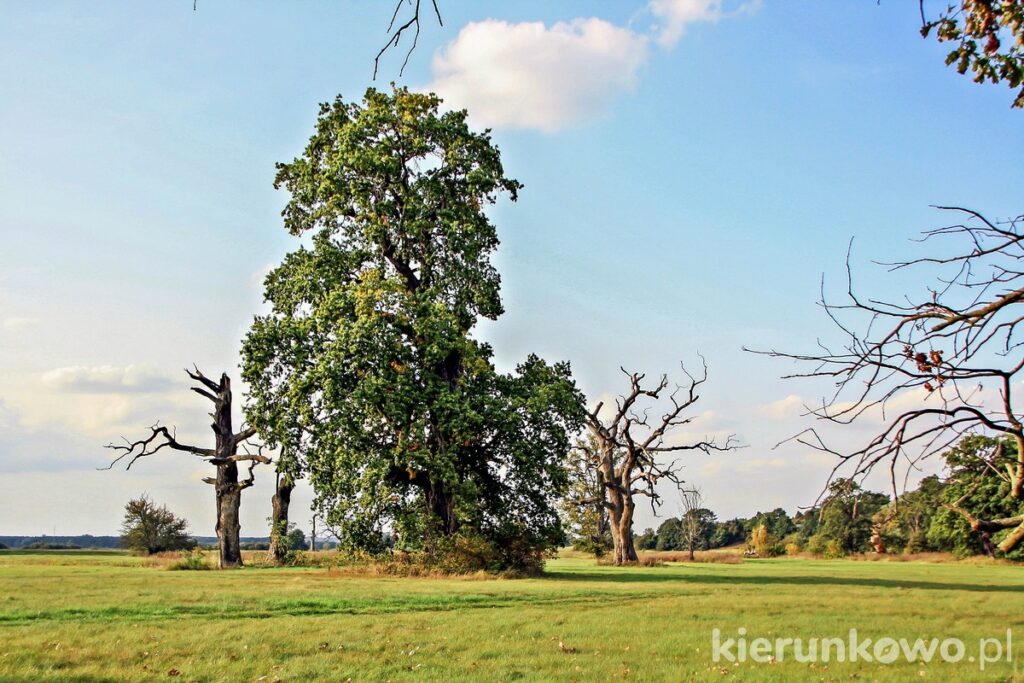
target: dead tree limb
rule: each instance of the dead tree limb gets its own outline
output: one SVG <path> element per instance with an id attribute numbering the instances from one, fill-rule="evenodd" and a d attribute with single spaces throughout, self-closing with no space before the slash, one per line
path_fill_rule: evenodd
<path id="1" fill-rule="evenodd" d="M 379 69 L 380 58 L 390 49 L 398 47 L 402 38 L 407 32 L 412 31 L 412 41 L 405 55 L 398 75 L 402 76 L 410 58 L 417 45 L 421 30 L 421 0 L 396 0 L 395 5 L 388 28 L 388 41 L 379 51 L 374 59 L 373 79 L 375 80 Z M 430 0 L 431 7 L 439 25 L 443 26 L 443 20 L 436 0 Z M 406 18 L 400 19 L 401 9 L 406 5 L 412 8 L 411 15 Z"/>
<path id="2" fill-rule="evenodd" d="M 241 566 L 242 561 L 239 537 L 240 526 L 239 515 L 241 492 L 253 485 L 255 466 L 272 463 L 271 459 L 262 453 L 262 446 L 247 443 L 257 432 L 249 426 L 236 433 L 232 426 L 232 398 L 230 380 L 224 373 L 216 383 L 195 367 L 185 371 L 192 380 L 200 385 L 191 387 L 192 391 L 214 403 L 211 427 L 215 435 L 215 447 L 205 448 L 180 442 L 174 429 L 156 423 L 151 428 L 148 436 L 132 441 L 123 438 L 123 443 L 113 443 L 108 445 L 117 455 L 105 469 L 110 469 L 127 458 L 127 470 L 139 459 L 153 455 L 165 449 L 189 454 L 199 457 L 216 468 L 216 476 L 202 479 L 216 488 L 217 518 L 216 532 L 219 543 L 219 566 L 223 568 Z M 239 479 L 239 463 L 248 463 L 247 478 Z"/>
<path id="3" fill-rule="evenodd" d="M 881 428 L 865 445 L 848 451 L 829 448 L 814 429 L 804 431 L 795 440 L 838 457 L 830 478 L 845 470 L 851 478 L 860 480 L 879 467 L 888 469 L 894 495 L 898 495 L 896 467 L 901 462 L 911 472 L 926 458 L 945 451 L 967 434 L 982 433 L 1009 439 L 1017 448 L 1011 462 L 1001 464 L 996 474 L 1008 483 L 1008 494 L 1013 500 L 1024 501 L 1024 428 L 1016 393 L 1024 360 L 1024 339 L 1018 334 L 1024 313 L 1024 216 L 998 222 L 963 207 L 936 207 L 957 217 L 953 224 L 924 233 L 921 242 L 954 239 L 962 245 L 954 253 L 886 264 L 892 271 L 933 270 L 927 294 L 886 301 L 865 298 L 855 293 L 848 253 L 846 297 L 838 303 L 828 302 L 822 293 L 821 305 L 843 339 L 837 346 L 818 342 L 818 350 L 803 355 L 776 351 L 756 352 L 805 364 L 809 370 L 785 376 L 791 378 L 825 378 L 834 382 L 834 390 L 816 406 L 808 407 L 808 414 L 824 422 L 842 425 L 879 421 Z M 999 543 L 999 549 L 1007 553 L 1024 540 L 1024 525 L 1014 517 L 1002 520 L 979 520 L 961 507 L 958 511 L 980 532 L 1016 528 Z"/>

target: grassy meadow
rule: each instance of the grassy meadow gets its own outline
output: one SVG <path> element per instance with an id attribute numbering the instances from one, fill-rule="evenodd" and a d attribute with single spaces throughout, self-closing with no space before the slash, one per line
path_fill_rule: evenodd
<path id="1" fill-rule="evenodd" d="M 236 571 L 170 571 L 124 554 L 79 552 L 0 552 L 0 681 L 180 680 L 185 681 L 528 681 L 883 680 L 1024 680 L 1020 672 L 1024 649 L 1014 645 L 1016 662 L 991 664 L 982 673 L 974 662 L 891 663 L 713 663 L 710 636 L 716 626 L 728 638 L 744 627 L 749 637 L 843 637 L 854 627 L 865 637 L 961 637 L 972 657 L 980 637 L 1004 637 L 1009 626 L 1024 640 L 1024 568 L 1005 564 L 786 559 L 615 568 L 570 554 L 550 562 L 544 577 L 527 579 L 459 578 L 403 578 L 353 574 L 326 568 L 248 568 Z"/>

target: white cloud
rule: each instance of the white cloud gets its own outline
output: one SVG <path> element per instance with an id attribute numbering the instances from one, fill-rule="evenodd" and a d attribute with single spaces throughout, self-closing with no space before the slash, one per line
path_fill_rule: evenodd
<path id="1" fill-rule="evenodd" d="M 721 0 L 651 0 L 649 7 L 650 12 L 659 20 L 659 24 L 656 28 L 656 39 L 663 47 L 670 47 L 676 44 L 684 34 L 689 24 L 700 22 L 714 22 L 723 17 Z"/>
<path id="2" fill-rule="evenodd" d="M 550 133 L 573 123 L 601 116 L 618 96 L 636 87 L 639 69 L 647 59 L 648 38 L 598 18 L 589 18 L 557 23 L 549 27 L 541 22 L 512 23 L 495 20 L 469 23 L 434 59 L 431 89 L 455 106 L 468 108 L 474 119 L 487 126 L 538 129 Z"/>
<path id="3" fill-rule="evenodd" d="M 20 331 L 35 326 L 39 322 L 37 318 L 21 317 L 7 317 L 2 322 L 3 329 L 10 331 Z"/>
<path id="4" fill-rule="evenodd" d="M 792 394 L 782 399 L 768 403 L 759 405 L 755 409 L 755 413 L 760 416 L 767 417 L 774 420 L 782 420 L 807 414 L 806 403 L 802 397 Z"/>
<path id="5" fill-rule="evenodd" d="M 712 22 L 756 8 L 760 0 L 751 0 L 732 11 L 723 10 L 723 0 L 651 0 L 645 9 L 656 20 L 648 33 L 616 25 L 599 18 L 578 18 L 549 26 L 541 22 L 513 23 L 491 19 L 467 24 L 457 37 L 435 55 L 432 66 L 433 80 L 428 89 L 441 95 L 451 106 L 467 109 L 475 123 L 492 127 L 527 128 L 550 132 L 603 116 L 617 99 L 637 87 L 640 70 L 648 60 L 652 39 L 665 48 L 674 47 L 691 24 Z"/>
<path id="6" fill-rule="evenodd" d="M 45 373 L 42 378 L 46 384 L 61 391 L 76 393 L 106 394 L 115 393 L 156 393 L 166 391 L 173 383 L 168 376 L 143 365 L 131 365 L 120 367 L 104 365 L 105 366 L 74 366 L 58 368 Z"/>
<path id="7" fill-rule="evenodd" d="M 77 435 L 66 430 L 26 425 L 18 412 L 0 400 L 0 472 L 8 474 L 29 471 L 53 471 L 86 466 L 95 466 L 96 459 L 89 461 L 91 443 Z"/>

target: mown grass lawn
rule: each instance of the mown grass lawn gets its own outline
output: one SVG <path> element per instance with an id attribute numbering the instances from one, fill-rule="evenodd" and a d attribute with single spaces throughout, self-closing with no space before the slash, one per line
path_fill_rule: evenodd
<path id="1" fill-rule="evenodd" d="M 550 561 L 546 576 L 537 579 L 495 580 L 360 577 L 319 569 L 249 569 L 219 572 L 166 571 L 145 566 L 128 556 L 80 553 L 60 554 L 0 553 L 0 681 L 178 680 L 183 681 L 514 681 L 851 680 L 1024 680 L 1024 647 L 1014 643 L 1014 662 L 990 664 L 983 673 L 973 661 L 980 638 L 1004 637 L 1009 626 L 1024 645 L 1024 567 L 993 564 L 780 560 L 748 560 L 740 564 L 681 564 L 657 567 L 611 568 L 578 557 Z M 879 663 L 712 662 L 712 629 L 734 638 L 741 627 L 753 637 L 847 637 L 850 627 L 869 638 L 961 638 L 968 649 L 961 663 Z"/>

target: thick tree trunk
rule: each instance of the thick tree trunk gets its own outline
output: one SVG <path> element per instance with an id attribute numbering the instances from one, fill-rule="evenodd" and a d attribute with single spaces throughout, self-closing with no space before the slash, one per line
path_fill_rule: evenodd
<path id="1" fill-rule="evenodd" d="M 691 562 L 694 561 L 695 557 L 695 551 L 694 542 L 691 540 L 689 544 L 689 559 Z"/>
<path id="2" fill-rule="evenodd" d="M 278 565 L 285 564 L 289 550 L 287 543 L 287 537 L 289 518 L 289 509 L 291 493 L 294 488 L 294 481 L 291 476 L 278 474 L 276 490 L 272 500 L 272 519 L 270 545 L 268 556 L 271 562 Z"/>
<path id="3" fill-rule="evenodd" d="M 432 482 L 426 492 L 428 507 L 436 519 L 438 534 L 446 537 L 455 534 L 458 529 L 458 521 L 455 514 L 454 505 L 454 499 L 444 482 Z"/>
<path id="4" fill-rule="evenodd" d="M 636 562 L 638 558 L 633 541 L 632 524 L 634 505 L 631 499 L 614 489 L 609 489 L 609 514 L 613 545 L 613 562 L 617 565 L 621 565 Z"/>
<path id="5" fill-rule="evenodd" d="M 218 466 L 216 487 L 217 511 L 217 519 L 216 532 L 219 544 L 219 567 L 223 569 L 243 566 L 240 545 L 240 522 L 239 517 L 241 490 L 238 484 L 238 471 L 236 462 L 228 462 Z"/>

